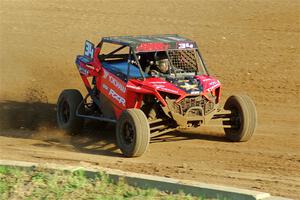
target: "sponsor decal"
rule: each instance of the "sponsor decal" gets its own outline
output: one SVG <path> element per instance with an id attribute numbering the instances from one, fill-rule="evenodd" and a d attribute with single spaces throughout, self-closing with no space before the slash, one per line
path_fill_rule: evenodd
<path id="1" fill-rule="evenodd" d="M 107 85 L 105 84 L 103 84 L 102 87 L 106 90 L 108 91 L 109 89 Z"/>
<path id="2" fill-rule="evenodd" d="M 104 89 L 108 91 L 108 95 L 110 96 L 114 99 L 118 101 L 118 103 L 122 104 L 124 107 L 126 102 L 125 99 L 118 94 L 112 89 L 110 88 L 105 84 L 102 85 L 102 86 Z"/>
<path id="3" fill-rule="evenodd" d="M 86 75 L 89 75 L 89 70 L 85 69 L 84 67 L 77 63 L 76 62 L 77 66 L 78 70 L 79 70 L 80 74 L 88 76 Z"/>
<path id="4" fill-rule="evenodd" d="M 220 82 L 218 81 L 213 81 L 209 83 L 209 87 L 211 87 L 207 89 L 207 91 L 211 91 L 216 88 L 220 86 Z"/>
<path id="5" fill-rule="evenodd" d="M 195 95 L 201 94 L 200 93 L 200 91 L 191 91 L 190 94 Z"/>
<path id="6" fill-rule="evenodd" d="M 164 86 L 156 86 L 156 89 L 162 90 L 162 91 L 174 93 L 178 94 L 178 91 L 167 88 Z"/>
<path id="7" fill-rule="evenodd" d="M 141 88 L 142 87 L 130 86 L 132 85 L 127 85 L 128 88 L 137 89 L 135 90 L 140 90 Z"/>
<path id="8" fill-rule="evenodd" d="M 157 81 L 155 82 L 150 82 L 148 83 L 155 84 L 165 84 L 167 82 L 163 81 Z"/>
<path id="9" fill-rule="evenodd" d="M 149 82 L 152 83 L 156 90 L 157 89 L 162 90 L 166 92 L 170 92 L 178 94 L 178 91 L 172 89 L 166 88 L 166 86 L 164 84 L 168 83 L 163 81 L 160 81 L 156 82 Z"/>
<path id="10" fill-rule="evenodd" d="M 104 72 L 103 77 L 108 80 L 117 88 L 122 92 L 125 93 L 126 91 L 126 87 L 120 83 L 117 79 L 110 75 L 110 73 L 108 71 L 104 70 Z"/>
<path id="11" fill-rule="evenodd" d="M 217 84 L 217 82 L 215 81 L 213 81 L 209 83 L 209 86 L 213 86 Z"/>
<path id="12" fill-rule="evenodd" d="M 158 51 L 163 51 L 168 49 L 169 48 L 169 44 L 166 44 L 162 42 L 155 42 L 151 43 L 142 43 L 138 46 L 136 47 L 136 51 L 141 52 L 153 50 Z"/>
<path id="13" fill-rule="evenodd" d="M 124 106 L 125 106 L 125 99 L 118 94 L 112 89 L 109 90 L 109 95 L 113 97 L 115 99 L 121 104 Z"/>
<path id="14" fill-rule="evenodd" d="M 106 79 L 108 77 L 109 73 L 108 71 L 104 70 L 104 75 L 102 76 Z"/>

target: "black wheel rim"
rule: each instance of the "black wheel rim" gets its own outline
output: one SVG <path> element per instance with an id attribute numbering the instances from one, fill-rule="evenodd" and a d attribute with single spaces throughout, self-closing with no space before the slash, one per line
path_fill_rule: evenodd
<path id="1" fill-rule="evenodd" d="M 232 115 L 230 117 L 230 121 L 224 121 L 223 124 L 226 125 L 230 125 L 234 127 L 231 128 L 226 128 L 229 129 L 239 130 L 241 128 L 242 120 L 241 114 L 239 110 L 238 109 L 234 107 L 230 107 L 229 111 L 230 109 L 232 113 Z"/>
<path id="2" fill-rule="evenodd" d="M 70 115 L 70 107 L 67 101 L 63 101 L 61 107 L 62 105 L 61 110 L 61 118 L 64 123 L 67 123 L 69 121 Z"/>
<path id="3" fill-rule="evenodd" d="M 236 109 L 234 109 L 235 116 L 234 117 L 234 122 L 235 128 L 233 129 L 240 129 L 242 121 L 241 123 L 241 113 Z"/>
<path id="4" fill-rule="evenodd" d="M 130 145 L 134 143 L 135 135 L 135 130 L 131 123 L 129 122 L 125 122 L 123 126 L 122 135 L 123 141 L 124 141 L 126 145 Z"/>

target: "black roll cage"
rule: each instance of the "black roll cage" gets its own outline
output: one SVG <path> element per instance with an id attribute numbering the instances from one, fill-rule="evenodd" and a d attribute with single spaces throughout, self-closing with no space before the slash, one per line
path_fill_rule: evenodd
<path id="1" fill-rule="evenodd" d="M 133 50 L 136 49 L 126 44 L 123 44 L 115 42 L 110 42 L 101 40 L 101 42 L 96 46 L 99 47 L 101 49 L 104 43 L 109 43 L 111 44 L 122 45 L 119 47 L 107 54 L 99 54 L 98 57 L 101 62 L 107 58 L 115 58 L 126 59 L 127 57 L 128 62 L 128 66 L 126 82 L 127 81 L 130 79 L 130 64 L 133 56 L 134 60 L 134 61 L 138 68 L 142 79 L 145 80 L 145 77 L 141 66 L 138 58 L 135 51 Z M 209 74 L 209 72 L 202 56 L 200 52 L 198 47 L 195 49 L 206 72 L 207 74 L 208 76 Z M 127 47 L 129 47 L 129 53 L 127 54 L 114 54 L 116 53 Z M 168 52 L 169 51 L 166 51 L 168 58 L 169 60 L 170 58 Z"/>

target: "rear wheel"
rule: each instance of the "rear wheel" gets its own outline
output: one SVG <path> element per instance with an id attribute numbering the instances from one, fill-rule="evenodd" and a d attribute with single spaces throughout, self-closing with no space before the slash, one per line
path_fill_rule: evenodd
<path id="1" fill-rule="evenodd" d="M 232 120 L 228 122 L 229 121 L 224 121 L 223 124 L 226 125 L 230 125 L 233 127 L 231 128 L 224 128 L 225 134 L 228 139 L 235 142 L 243 141 L 247 141 L 250 139 L 254 132 L 257 124 L 257 115 L 255 105 L 254 103 L 249 96 L 245 95 L 233 95 L 228 98 L 224 106 L 225 111 L 226 110 L 230 110 L 232 113 Z"/>
<path id="2" fill-rule="evenodd" d="M 66 132 L 70 134 L 76 134 L 80 133 L 81 130 L 84 122 L 84 119 L 76 116 L 76 111 L 78 107 L 78 109 L 79 113 L 83 113 L 84 109 L 83 103 L 80 107 L 80 105 L 83 100 L 83 98 L 81 94 L 78 90 L 72 89 L 67 89 L 69 90 L 64 90 L 60 95 L 58 99 L 57 106 L 57 119 L 58 127 Z"/>
<path id="3" fill-rule="evenodd" d="M 117 143 L 120 149 L 125 156 L 130 157 L 135 157 L 140 156 L 147 150 L 150 140 L 150 130 L 149 125 L 147 119 L 145 115 L 141 110 L 137 109 L 128 109 L 123 111 L 117 123 L 116 129 L 116 133 Z"/>

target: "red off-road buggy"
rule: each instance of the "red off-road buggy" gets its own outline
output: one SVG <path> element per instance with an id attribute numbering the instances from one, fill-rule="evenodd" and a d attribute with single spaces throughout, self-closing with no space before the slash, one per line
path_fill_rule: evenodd
<path id="1" fill-rule="evenodd" d="M 253 102 L 247 95 L 233 95 L 226 100 L 224 109 L 220 107 L 221 85 L 219 81 L 210 75 L 195 42 L 177 35 L 152 35 L 150 36 L 134 36 L 104 37 L 96 47 L 90 42 L 86 41 L 83 55 L 76 56 L 76 64 L 88 92 L 84 99 L 78 90 L 71 89 L 65 90 L 60 94 L 57 104 L 57 120 L 60 128 L 72 134 L 80 132 L 85 119 L 92 119 L 116 124 L 116 133 L 117 143 L 123 154 L 128 157 L 140 156 L 146 151 L 151 137 L 157 136 L 168 132 L 180 129 L 186 129 L 209 125 L 212 121 L 221 120 L 220 126 L 224 127 L 226 138 L 232 141 L 248 141 L 256 129 L 256 110 Z"/>

